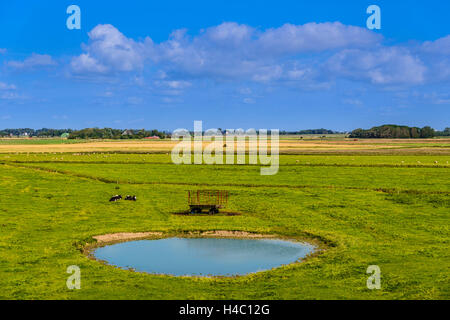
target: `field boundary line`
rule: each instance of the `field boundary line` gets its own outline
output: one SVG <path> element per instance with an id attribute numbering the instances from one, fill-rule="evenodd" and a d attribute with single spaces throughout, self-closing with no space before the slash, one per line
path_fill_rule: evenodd
<path id="1" fill-rule="evenodd" d="M 422 165 L 408 164 L 404 165 L 390 164 L 338 164 L 316 163 L 312 164 L 301 163 L 297 164 L 279 164 L 280 167 L 352 167 L 357 168 L 361 167 L 363 168 L 367 167 L 382 168 L 433 168 L 437 168 L 441 169 L 443 168 L 450 169 L 450 165 L 428 165 L 430 164 Z M 48 160 L 36 161 L 31 161 L 9 160 L 7 161 L 0 161 L 0 163 L 23 164 L 84 164 L 89 165 L 102 164 L 125 165 L 173 165 L 173 163 L 167 162 L 154 162 L 132 161 L 128 162 L 110 161 L 52 161 Z M 261 164 L 246 164 L 245 166 L 257 167 L 266 166 Z M 225 164 L 215 164 L 215 166 L 230 166 Z M 242 166 L 240 165 L 234 164 L 234 166 Z"/>
<path id="2" fill-rule="evenodd" d="M 317 155 L 338 156 L 342 155 L 353 156 L 378 156 L 386 155 L 411 156 L 450 156 L 450 147 L 443 146 L 411 147 L 384 148 L 366 149 L 339 149 L 337 150 L 333 148 L 329 149 L 295 149 L 295 147 L 290 148 L 280 149 L 279 155 Z M 80 151 L 41 151 L 0 151 L 0 155 L 23 154 L 52 154 L 69 155 L 74 153 L 93 154 L 156 154 L 161 155 L 168 154 L 171 150 L 157 150 L 153 151 L 131 150 L 127 151 L 119 150 L 100 150 Z M 248 151 L 244 153 L 248 156 Z M 267 155 L 271 155 L 269 151 Z"/>

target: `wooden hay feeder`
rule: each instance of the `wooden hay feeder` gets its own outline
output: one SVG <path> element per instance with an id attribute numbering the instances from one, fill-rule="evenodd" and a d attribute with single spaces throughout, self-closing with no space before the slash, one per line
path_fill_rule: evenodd
<path id="1" fill-rule="evenodd" d="M 228 200 L 228 191 L 218 190 L 198 190 L 194 191 L 188 191 L 188 202 L 190 209 L 190 213 L 194 214 L 196 213 L 200 213 L 204 210 L 207 210 L 209 214 L 214 214 L 219 212 L 219 209 L 225 208 Z"/>

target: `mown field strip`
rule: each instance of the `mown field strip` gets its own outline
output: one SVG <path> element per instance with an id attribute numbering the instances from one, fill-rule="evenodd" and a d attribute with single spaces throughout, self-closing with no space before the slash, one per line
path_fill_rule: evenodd
<path id="1" fill-rule="evenodd" d="M 362 154 L 386 155 L 397 154 L 412 155 L 410 154 L 424 155 L 433 154 L 450 155 L 450 148 L 449 139 L 407 140 L 403 140 L 395 141 L 390 139 L 368 140 L 365 139 L 356 141 L 347 139 L 338 141 L 316 140 L 307 141 L 305 140 L 288 140 L 281 138 L 279 142 L 279 152 L 284 155 L 297 154 L 346 154 L 351 155 Z M 94 153 L 151 154 L 165 154 L 170 153 L 173 148 L 179 142 L 166 139 L 158 141 L 134 140 L 125 141 L 123 140 L 64 140 L 60 141 L 46 140 L 36 140 L 0 141 L 0 154 L 10 154 L 27 153 L 31 154 L 48 153 L 56 153 L 61 154 L 73 152 L 96 154 Z M 203 144 L 204 148 L 210 142 L 204 142 Z M 218 144 L 222 147 L 222 143 Z"/>
<path id="2" fill-rule="evenodd" d="M 450 191 L 428 191 L 413 189 L 383 188 L 372 188 L 351 186 L 317 185 L 294 185 L 272 184 L 259 184 L 237 183 L 207 183 L 201 182 L 195 183 L 160 181 L 143 181 L 121 180 L 111 179 L 73 172 L 68 170 L 54 169 L 36 166 L 23 166 L 18 164 L 8 163 L 0 163 L 1 165 L 41 171 L 50 173 L 54 173 L 92 180 L 110 184 L 148 185 L 168 185 L 191 186 L 197 186 L 212 187 L 216 186 L 229 187 L 267 188 L 286 188 L 303 189 L 310 188 L 352 190 L 362 190 L 380 192 L 392 194 L 395 193 L 418 194 L 433 194 L 450 195 Z"/>
<path id="3" fill-rule="evenodd" d="M 445 168 L 450 169 L 450 164 L 438 164 L 432 165 L 422 164 L 418 165 L 402 164 L 361 164 L 317 163 L 309 163 L 287 164 L 280 163 L 279 166 L 282 167 L 351 167 L 365 167 L 384 168 L 382 167 L 391 168 Z M 155 162 L 133 161 L 126 162 L 112 161 L 52 161 L 48 160 L 26 161 L 10 160 L 12 161 L 8 161 L 0 162 L 0 164 L 16 163 L 17 164 L 63 164 L 83 164 L 92 165 L 105 164 L 128 165 L 147 165 L 151 164 L 158 165 L 166 165 L 170 163 L 166 162 Z M 246 164 L 246 166 L 251 166 L 256 167 L 263 166 L 260 164 Z M 218 164 L 216 166 L 223 166 L 225 165 Z"/>

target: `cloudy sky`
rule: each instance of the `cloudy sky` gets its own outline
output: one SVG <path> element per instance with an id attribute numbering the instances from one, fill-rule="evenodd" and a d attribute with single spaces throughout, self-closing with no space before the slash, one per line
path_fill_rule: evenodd
<path id="1" fill-rule="evenodd" d="M 332 0 L 302 1 L 153 1 L 58 1 L 42 0 L 38 1 L 1 1 L 0 9 L 0 128 L 19 127 L 79 128 L 96 126 L 101 127 L 163 129 L 192 128 L 194 120 L 202 120 L 206 128 L 274 128 L 293 130 L 323 127 L 338 130 L 349 130 L 390 123 L 420 126 L 430 125 L 440 130 L 449 125 L 450 111 L 450 3 L 446 1 L 336 1 Z M 372 31 L 366 28 L 367 8 L 371 3 L 381 6 L 382 30 Z M 81 9 L 81 30 L 68 30 L 66 26 L 66 7 L 76 3 Z"/>

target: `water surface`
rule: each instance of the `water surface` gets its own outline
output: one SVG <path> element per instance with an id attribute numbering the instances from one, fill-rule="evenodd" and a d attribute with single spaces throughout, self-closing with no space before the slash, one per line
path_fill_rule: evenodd
<path id="1" fill-rule="evenodd" d="M 108 264 L 123 268 L 131 268 L 137 271 L 158 274 L 202 276 L 220 276 L 243 275 L 250 273 L 267 270 L 286 264 L 292 263 L 312 252 L 314 247 L 308 244 L 290 241 L 267 239 L 230 239 L 208 238 L 167 238 L 155 240 L 143 240 L 124 242 L 94 249 L 93 255 L 98 259 L 106 261 Z"/>

